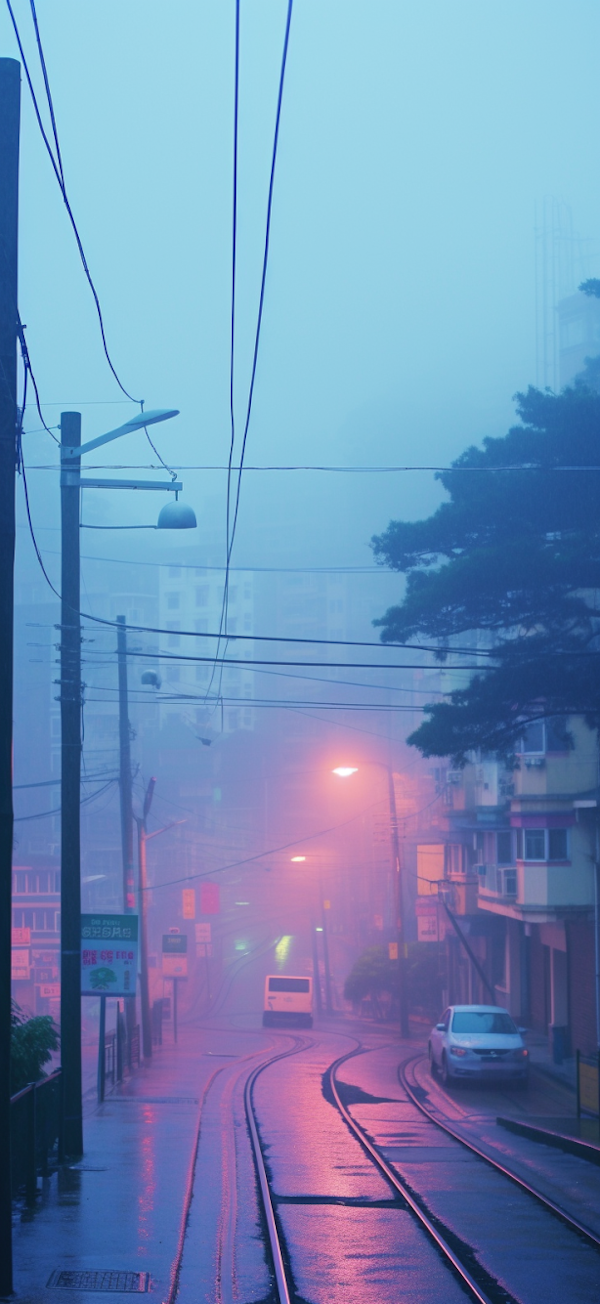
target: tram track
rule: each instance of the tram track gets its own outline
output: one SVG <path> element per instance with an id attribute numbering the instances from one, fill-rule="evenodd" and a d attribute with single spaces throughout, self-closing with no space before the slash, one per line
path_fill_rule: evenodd
<path id="1" fill-rule="evenodd" d="M 409 1080 L 408 1071 L 424 1058 L 420 1054 L 403 1061 L 398 1067 L 398 1080 L 417 1109 L 433 1124 L 483 1161 L 507 1178 L 548 1210 L 552 1214 L 595 1247 L 600 1250 L 600 1237 L 584 1224 L 499 1160 L 467 1138 L 463 1134 L 425 1105 L 421 1095 L 423 1089 L 418 1082 Z"/>

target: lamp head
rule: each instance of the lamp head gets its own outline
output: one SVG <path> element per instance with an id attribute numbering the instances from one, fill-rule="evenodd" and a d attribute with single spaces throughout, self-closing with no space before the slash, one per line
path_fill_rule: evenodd
<path id="1" fill-rule="evenodd" d="M 177 500 L 168 503 L 161 509 L 158 520 L 156 529 L 188 529 L 197 527 L 197 522 L 195 514 L 192 508 Z"/>
<path id="2" fill-rule="evenodd" d="M 358 767 L 340 766 L 335 768 L 332 772 L 340 777 L 348 777 L 352 775 L 358 771 Z"/>

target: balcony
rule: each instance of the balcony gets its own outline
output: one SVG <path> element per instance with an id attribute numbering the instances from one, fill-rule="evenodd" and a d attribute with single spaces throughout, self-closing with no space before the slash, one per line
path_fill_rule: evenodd
<path id="1" fill-rule="evenodd" d="M 593 876 L 591 860 L 580 858 L 573 862 L 566 861 L 562 863 L 519 861 L 514 866 L 478 865 L 478 908 L 520 919 L 541 922 L 555 918 L 555 911 L 589 908 L 593 905 Z"/>
<path id="2" fill-rule="evenodd" d="M 478 904 L 482 904 L 483 899 L 507 900 L 514 901 L 517 896 L 517 866 L 500 866 L 496 864 L 483 864 L 477 866 L 478 880 Z"/>

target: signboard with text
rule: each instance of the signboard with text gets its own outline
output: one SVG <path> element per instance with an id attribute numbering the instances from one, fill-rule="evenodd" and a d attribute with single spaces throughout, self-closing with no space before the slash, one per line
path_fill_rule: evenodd
<path id="1" fill-rule="evenodd" d="M 195 919 L 196 909 L 195 889 L 191 888 L 184 888 L 182 891 L 182 914 L 184 919 Z"/>
<path id="2" fill-rule="evenodd" d="M 112 914 L 82 914 L 81 919 L 81 995 L 106 995 L 122 997 L 135 995 L 138 963 L 138 916 L 133 914 L 120 915 Z"/>
<path id="3" fill-rule="evenodd" d="M 11 981 L 27 981 L 30 977 L 30 954 L 29 949 L 16 949 L 13 947 L 11 954 Z"/>
<path id="4" fill-rule="evenodd" d="M 179 933 L 163 934 L 162 945 L 162 972 L 164 977 L 181 978 L 186 978 L 188 973 L 187 948 L 187 935 Z"/>
<path id="5" fill-rule="evenodd" d="M 200 914 L 217 914 L 220 910 L 220 891 L 218 883 L 203 882 L 200 887 Z"/>
<path id="6" fill-rule="evenodd" d="M 29 927 L 25 928 L 17 928 L 13 927 L 11 931 L 11 943 L 12 947 L 29 947 L 31 940 L 31 930 Z"/>

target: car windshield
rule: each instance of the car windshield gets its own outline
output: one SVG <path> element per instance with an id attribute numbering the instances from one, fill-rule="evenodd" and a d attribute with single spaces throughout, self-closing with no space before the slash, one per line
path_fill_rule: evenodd
<path id="1" fill-rule="evenodd" d="M 506 1034 L 515 1034 L 517 1029 L 510 1015 L 505 1012 L 483 1011 L 460 1011 L 454 1013 L 451 1030 L 455 1033 Z"/>

